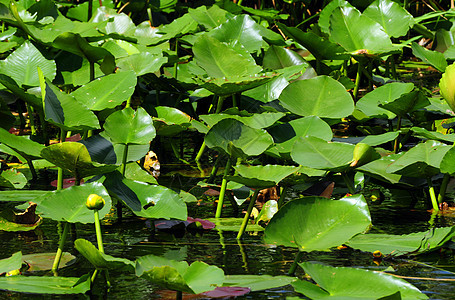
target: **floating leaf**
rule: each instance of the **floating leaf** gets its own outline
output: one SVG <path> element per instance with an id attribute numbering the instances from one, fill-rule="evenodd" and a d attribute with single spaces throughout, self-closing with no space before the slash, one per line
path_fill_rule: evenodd
<path id="1" fill-rule="evenodd" d="M 284 116 L 286 115 L 280 112 L 274 113 L 269 113 L 265 112 L 260 114 L 256 113 L 251 115 L 249 113 L 247 116 L 232 114 L 222 113 L 206 115 L 200 115 L 199 118 L 209 125 L 210 128 L 220 121 L 224 119 L 234 119 L 239 121 L 248 126 L 256 129 L 260 129 L 269 127 Z"/>
<path id="2" fill-rule="evenodd" d="M 15 80 L 19 86 L 39 86 L 39 80 L 37 70 L 38 66 L 44 72 L 44 76 L 53 80 L 56 74 L 56 65 L 54 61 L 46 59 L 30 41 L 25 41 L 22 45 L 11 54 L 4 60 L 0 62 L 2 73 L 9 76 Z"/>
<path id="3" fill-rule="evenodd" d="M 168 60 L 167 58 L 162 56 L 162 54 L 158 54 L 147 52 L 143 52 L 134 54 L 118 59 L 117 64 L 118 68 L 122 71 L 134 71 L 137 77 L 139 76 L 159 71 L 162 65 L 166 63 Z"/>
<path id="4" fill-rule="evenodd" d="M 48 193 L 35 200 L 38 204 L 36 212 L 46 218 L 50 218 L 57 221 L 66 221 L 72 223 L 80 222 L 81 223 L 94 223 L 93 212 L 86 207 L 86 203 L 87 197 L 91 194 L 96 194 L 102 197 L 106 202 L 104 207 L 99 212 L 100 219 L 104 218 L 105 215 L 109 213 L 111 206 L 111 199 L 108 193 L 101 183 L 95 182 L 78 186 L 74 186 L 63 190 L 59 190 Z"/>
<path id="5" fill-rule="evenodd" d="M 71 95 L 90 109 L 97 111 L 109 108 L 113 108 L 125 101 L 133 94 L 137 82 L 135 73 L 131 71 L 121 72 L 96 79 L 72 92 Z"/>
<path id="6" fill-rule="evenodd" d="M 243 221 L 243 218 L 209 218 L 208 221 L 215 223 L 216 227 L 214 227 L 218 230 L 225 231 L 232 231 L 237 232 L 241 229 L 240 228 Z M 256 224 L 248 223 L 246 228 L 245 231 L 250 231 L 255 232 L 260 231 L 264 231 L 264 228 Z"/>
<path id="7" fill-rule="evenodd" d="M 226 275 L 223 286 L 229 286 L 248 287 L 252 291 L 257 291 L 266 290 L 270 289 L 284 286 L 292 283 L 297 279 L 296 277 L 284 276 L 257 275 Z"/>
<path id="8" fill-rule="evenodd" d="M 81 278 L 69 277 L 60 277 L 30 276 L 18 276 L 0 277 L 0 290 L 5 290 L 17 292 L 39 294 L 83 294 L 89 290 L 90 290 L 90 276 L 85 275 Z"/>
<path id="9" fill-rule="evenodd" d="M 22 265 L 22 254 L 19 250 L 19 252 L 14 253 L 11 257 L 3 259 L 0 260 L 0 274 L 9 272 L 15 270 L 20 269 Z"/>
<path id="10" fill-rule="evenodd" d="M 356 234 L 365 231 L 371 224 L 371 219 L 367 204 L 362 195 L 353 195 L 355 196 L 345 197 L 339 200 L 332 200 L 322 197 L 306 197 L 291 201 L 284 205 L 273 217 L 266 228 L 264 238 L 265 243 L 299 248 L 300 251 L 325 251 L 332 247 L 338 246 L 344 243 Z"/>
<path id="11" fill-rule="evenodd" d="M 122 110 L 112 113 L 106 120 L 104 126 L 106 133 L 113 142 L 127 145 L 132 144 L 147 144 L 154 139 L 156 135 L 151 116 L 140 106 L 135 112 L 130 106 Z"/>
<path id="12" fill-rule="evenodd" d="M 52 269 L 55 257 L 55 252 L 51 253 L 37 253 L 25 255 L 22 256 L 22 260 L 30 267 L 27 271 L 31 272 L 40 271 L 48 271 Z M 76 257 L 67 252 L 63 252 L 61 257 L 60 264 L 60 268 L 63 268 L 72 265 L 76 262 Z"/>
<path id="13" fill-rule="evenodd" d="M 404 235 L 376 234 L 361 234 L 356 236 L 349 240 L 346 244 L 352 248 L 370 252 L 380 251 L 383 255 L 395 255 L 418 254 L 435 250 L 441 247 L 455 235 L 455 227 L 444 227 L 440 228 L 433 228 L 425 232 L 420 232 Z"/>
<path id="14" fill-rule="evenodd" d="M 431 65 L 441 72 L 444 72 L 447 67 L 447 62 L 443 54 L 439 52 L 429 50 L 425 48 L 414 42 L 413 42 L 411 46 L 412 47 L 412 51 L 414 55 L 422 60 L 422 61 Z"/>
<path id="15" fill-rule="evenodd" d="M 206 291 L 213 290 L 216 286 L 220 286 L 224 280 L 224 274 L 223 270 L 215 266 L 211 266 L 199 261 L 194 262 L 190 266 L 185 261 L 181 262 L 170 260 L 152 255 L 147 255 L 137 259 L 136 264 L 136 275 L 147 279 L 166 288 L 185 292 L 196 293 L 201 293 Z"/>
<path id="16" fill-rule="evenodd" d="M 74 246 L 78 252 L 84 256 L 95 268 L 100 270 L 113 269 L 120 271 L 127 272 L 134 272 L 135 268 L 134 262 L 127 259 L 122 258 L 118 258 L 102 253 L 90 242 L 84 239 L 78 239 L 74 242 Z"/>
<path id="17" fill-rule="evenodd" d="M 282 92 L 279 98 L 280 102 L 285 108 L 298 115 L 303 116 L 307 116 L 314 115 L 319 117 L 334 118 L 341 118 L 349 116 L 354 111 L 354 103 L 351 97 L 342 84 L 328 76 L 319 76 L 314 78 L 304 80 L 296 81 L 288 85 Z"/>
<path id="18" fill-rule="evenodd" d="M 350 144 L 332 142 L 328 142 L 316 137 L 311 136 L 307 136 L 303 138 L 301 137 L 296 140 L 292 149 L 291 154 L 292 159 L 300 165 L 316 169 L 334 171 L 340 171 L 345 170 L 352 161 L 353 153 L 355 146 Z"/>
<path id="19" fill-rule="evenodd" d="M 258 155 L 264 152 L 273 142 L 272 138 L 265 130 L 255 129 L 245 125 L 241 122 L 233 119 L 224 119 L 217 123 L 210 129 L 205 138 L 205 141 L 208 147 L 221 149 L 225 152 L 232 156 L 249 156 Z"/>
<path id="20" fill-rule="evenodd" d="M 0 127 L 0 137 L 1 143 L 6 145 L 16 151 L 21 155 L 28 158 L 33 159 L 41 158 L 41 150 L 45 147 L 38 143 L 31 140 L 24 136 L 18 136 L 11 134 L 6 130 Z"/>
<path id="21" fill-rule="evenodd" d="M 231 176 L 227 176 L 226 179 L 237 182 L 241 183 L 246 186 L 253 188 L 265 188 L 272 187 L 276 185 L 282 180 L 286 177 L 298 171 L 301 167 L 276 165 L 256 166 L 237 165 L 233 168 L 237 171 L 238 175 Z"/>
<path id="22" fill-rule="evenodd" d="M 326 266 L 321 264 L 305 262 L 299 264 L 310 277 L 315 281 L 317 286 L 307 281 L 303 281 L 299 280 L 292 283 L 295 290 L 313 299 L 376 299 L 388 296 L 394 294 L 398 291 L 400 292 L 402 299 L 428 299 L 428 297 L 422 293 L 415 287 L 402 279 L 394 277 L 388 274 L 361 269 L 342 267 L 336 267 Z"/>

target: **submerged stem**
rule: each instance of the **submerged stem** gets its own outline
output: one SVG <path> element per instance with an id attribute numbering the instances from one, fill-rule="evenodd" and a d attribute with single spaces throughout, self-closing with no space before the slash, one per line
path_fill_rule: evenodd
<path id="1" fill-rule="evenodd" d="M 254 193 L 250 201 L 248 208 L 241 225 L 240 229 L 236 238 L 240 240 L 247 226 L 249 218 L 253 209 L 255 203 L 260 190 L 258 187 L 254 192 Z"/>

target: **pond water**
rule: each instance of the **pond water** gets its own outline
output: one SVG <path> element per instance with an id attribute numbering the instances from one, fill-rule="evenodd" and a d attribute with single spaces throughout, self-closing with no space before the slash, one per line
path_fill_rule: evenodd
<path id="1" fill-rule="evenodd" d="M 285 275 L 293 261 L 297 249 L 264 245 L 261 233 L 250 232 L 245 235 L 241 243 L 236 240 L 236 232 L 206 231 L 172 233 L 159 231 L 152 233 L 149 221 L 127 216 L 122 224 L 104 225 L 103 231 L 106 254 L 133 260 L 139 256 L 154 254 L 177 260 L 185 260 L 190 263 L 199 260 L 221 267 L 226 274 Z M 407 259 L 391 259 L 375 262 L 371 254 L 349 249 L 334 250 L 330 252 L 314 252 L 305 254 L 303 261 L 316 261 L 335 266 L 346 266 L 379 270 L 391 266 L 396 270 L 394 274 L 407 277 L 407 281 L 413 284 L 432 299 L 452 299 L 455 292 L 455 274 L 455 264 L 453 250 L 448 248 L 429 254 Z M 4 258 L 19 250 L 26 254 L 46 252 L 54 252 L 57 247 L 59 226 L 56 222 L 45 220 L 45 222 L 33 232 L 16 233 L 0 232 L 0 258 Z M 174 299 L 175 294 L 163 290 L 149 281 L 137 277 L 133 274 L 110 272 L 112 286 L 108 294 L 104 296 L 104 284 L 100 281 L 91 298 L 96 299 Z M 423 210 L 394 210 L 385 206 L 370 206 L 375 231 L 391 233 L 408 233 L 428 229 L 429 213 Z M 237 299 L 283 299 L 289 296 L 298 296 L 290 285 L 280 288 L 250 293 Z M 74 264 L 60 270 L 58 275 L 69 276 L 80 276 L 93 270 L 92 266 L 82 257 L 78 256 Z M 42 296 L 5 292 L 0 292 L 0 299 L 63 299 L 69 297 Z M 71 238 L 85 238 L 95 243 L 96 239 L 93 227 L 89 225 L 76 224 L 76 233 Z M 438 218 L 435 226 L 455 224 L 451 218 Z M 67 252 L 76 253 L 71 242 L 67 242 Z M 296 275 L 301 277 L 305 274 L 298 268 Z M 70 297 L 84 299 L 90 296 Z M 197 209 L 190 205 L 190 212 Z M 210 214 L 211 206 L 205 211 Z M 50 274 L 43 271 L 37 274 Z"/>

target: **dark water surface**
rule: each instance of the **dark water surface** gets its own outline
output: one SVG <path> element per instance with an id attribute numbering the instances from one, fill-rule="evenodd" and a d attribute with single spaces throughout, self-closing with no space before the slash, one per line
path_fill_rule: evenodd
<path id="1" fill-rule="evenodd" d="M 105 252 L 110 255 L 134 260 L 136 257 L 151 254 L 158 255 L 177 260 L 185 260 L 190 263 L 199 260 L 221 267 L 227 274 L 286 275 L 296 253 L 296 249 L 264 245 L 261 239 L 263 233 L 247 233 L 241 243 L 236 242 L 236 232 L 220 232 L 216 230 L 199 232 L 184 232 L 176 234 L 163 232 L 152 233 L 149 222 L 135 218 L 128 218 L 120 225 L 103 225 Z M 412 259 L 392 259 L 380 262 L 379 267 L 373 260 L 371 254 L 349 249 L 335 250 L 328 252 L 314 252 L 305 254 L 303 261 L 318 261 L 334 266 L 346 266 L 379 270 L 391 265 L 396 270 L 395 274 L 403 276 L 418 277 L 417 279 L 406 279 L 433 299 L 454 299 L 455 285 L 453 281 L 442 281 L 433 279 L 455 279 L 455 263 L 453 250 L 448 248 Z M 33 232 L 23 233 L 0 232 L 0 258 L 5 258 L 20 250 L 25 254 L 56 251 L 58 239 L 58 223 L 46 219 L 43 224 Z M 393 210 L 384 208 L 377 209 L 372 208 L 373 223 L 376 224 L 372 230 L 397 234 L 425 230 L 429 226 L 427 222 L 429 215 L 426 211 Z M 107 296 L 108 299 L 163 299 L 161 288 L 146 280 L 139 278 L 132 274 L 110 272 L 112 287 Z M 251 293 L 237 299 L 283 299 L 289 296 L 298 296 L 289 285 L 281 288 Z M 92 266 L 82 257 L 78 257 L 76 263 L 61 270 L 60 276 L 80 276 L 93 270 Z M 89 296 L 63 296 L 59 297 L 0 292 L 1 299 L 83 299 Z M 96 243 L 93 226 L 76 224 L 77 238 L 84 238 Z M 451 218 L 438 219 L 436 224 L 454 225 Z M 103 283 L 100 282 L 93 298 L 101 299 Z M 67 251 L 75 254 L 72 243 L 67 242 Z M 303 276 L 302 270 L 297 271 L 297 276 Z M 44 271 L 38 274 L 49 274 Z"/>

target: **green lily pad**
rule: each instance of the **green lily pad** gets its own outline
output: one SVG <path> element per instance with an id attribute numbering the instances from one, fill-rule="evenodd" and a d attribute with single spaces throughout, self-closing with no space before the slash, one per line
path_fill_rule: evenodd
<path id="1" fill-rule="evenodd" d="M 110 165 L 100 164 L 92 160 L 86 147 L 82 143 L 74 142 L 63 142 L 61 143 L 55 144 L 45 147 L 41 152 L 42 157 L 59 167 L 72 173 L 76 179 L 81 179 L 88 176 L 101 174 L 115 170 L 118 166 Z"/>
<path id="2" fill-rule="evenodd" d="M 412 127 L 411 129 L 415 135 L 426 139 L 433 140 L 448 142 L 452 143 L 455 142 L 455 134 L 444 134 L 440 132 L 426 130 L 426 129 L 419 127 Z"/>
<path id="3" fill-rule="evenodd" d="M 362 195 L 353 195 L 355 196 L 345 197 L 339 200 L 332 200 L 322 197 L 306 197 L 290 201 L 281 208 L 270 221 L 265 231 L 264 238 L 265 243 L 299 248 L 300 251 L 326 251 L 333 247 L 343 244 L 353 236 L 368 229 L 371 224 L 371 219 L 367 203 Z"/>
<path id="4" fill-rule="evenodd" d="M 252 291 L 257 291 L 266 290 L 283 286 L 290 284 L 298 279 L 296 277 L 284 276 L 257 275 L 256 275 L 226 275 L 222 286 L 248 287 Z"/>
<path id="5" fill-rule="evenodd" d="M 18 276 L 0 277 L 0 290 L 5 290 L 17 292 L 39 294 L 83 294 L 89 290 L 90 290 L 90 276 L 85 275 L 81 278 L 71 277 L 60 277 L 30 276 Z"/>
<path id="6" fill-rule="evenodd" d="M 428 297 L 422 293 L 414 286 L 402 279 L 383 273 L 360 269 L 341 267 L 333 267 L 315 263 L 304 262 L 299 264 L 311 278 L 315 281 L 317 285 L 304 281 L 299 280 L 292 283 L 295 290 L 313 299 L 376 299 L 388 296 L 394 294 L 398 291 L 402 294 L 400 299 L 428 299 Z"/>
<path id="7" fill-rule="evenodd" d="M 41 151 L 44 147 L 44 146 L 31 140 L 24 136 L 18 136 L 11 134 L 6 130 L 0 127 L 0 137 L 1 143 L 6 145 L 23 156 L 32 159 L 36 159 L 41 158 Z"/>
<path id="8" fill-rule="evenodd" d="M 398 174 L 392 174 L 387 171 L 388 166 L 395 161 L 401 157 L 405 153 L 401 153 L 388 155 L 389 156 L 384 156 L 379 159 L 373 161 L 356 169 L 356 170 L 367 174 L 380 180 L 388 182 L 395 184 L 400 182 L 402 176 Z"/>
<path id="9" fill-rule="evenodd" d="M 224 280 L 224 274 L 223 270 L 215 266 L 211 266 L 201 261 L 196 261 L 189 266 L 187 262 L 184 261 L 180 262 L 152 255 L 149 255 L 138 258 L 136 261 L 136 275 L 147 279 L 157 284 L 169 289 L 197 294 L 215 289 L 217 286 L 221 286 Z"/>
<path id="10" fill-rule="evenodd" d="M 215 229 L 223 231 L 231 231 L 238 232 L 240 229 L 241 225 L 243 221 L 243 218 L 210 218 L 206 220 L 208 220 L 216 225 Z M 257 232 L 258 231 L 264 231 L 264 228 L 262 226 L 255 224 L 249 223 L 246 228 L 245 231 Z"/>
<path id="11" fill-rule="evenodd" d="M 440 172 L 439 169 L 441 162 L 444 156 L 451 148 L 450 146 L 436 141 L 429 140 L 424 143 L 419 144 L 409 150 L 387 167 L 386 172 L 404 175 L 410 177 L 430 177 Z"/>
<path id="12" fill-rule="evenodd" d="M 232 176 L 226 176 L 226 179 L 237 182 L 249 187 L 254 188 L 264 188 L 273 187 L 286 177 L 298 171 L 301 167 L 276 165 L 256 166 L 237 165 L 233 167 L 237 171 L 239 176 L 236 175 Z"/>
<path id="13" fill-rule="evenodd" d="M 401 131 L 395 131 L 393 132 L 389 132 L 382 134 L 357 137 L 339 138 L 333 138 L 332 141 L 348 143 L 352 144 L 363 143 L 372 146 L 377 146 L 386 143 L 395 139 L 399 136 L 400 132 Z"/>
<path id="14" fill-rule="evenodd" d="M 407 94 L 403 94 L 402 96 L 395 100 L 389 102 L 385 101 L 377 106 L 388 110 L 399 116 L 405 117 L 409 113 L 424 107 L 428 106 L 430 103 L 427 97 L 421 92 L 416 90 Z"/>
<path id="15" fill-rule="evenodd" d="M 222 150 L 231 156 L 252 156 L 262 154 L 273 142 L 272 138 L 264 129 L 255 129 L 243 124 L 243 123 L 234 119 L 224 119 L 215 124 L 209 131 L 205 137 L 206 145 L 211 148 L 217 148 Z"/>
<path id="16" fill-rule="evenodd" d="M 316 137 L 310 136 L 305 136 L 307 137 L 297 139 L 292 149 L 291 154 L 292 159 L 300 165 L 316 169 L 334 171 L 342 171 L 348 168 L 352 160 L 355 146 L 351 144 L 340 143 L 336 142 L 328 142 Z"/>
<path id="17" fill-rule="evenodd" d="M 45 218 L 50 218 L 57 221 L 66 221 L 72 223 L 80 222 L 81 223 L 93 223 L 94 221 L 93 211 L 89 210 L 86 206 L 87 197 L 91 194 L 96 194 L 102 197 L 106 202 L 104 207 L 99 212 L 100 219 L 104 218 L 105 215 L 109 213 L 111 206 L 111 199 L 108 193 L 102 184 L 97 182 L 93 182 L 79 186 L 75 186 L 62 190 L 57 190 L 46 194 L 35 200 L 38 204 L 36 212 Z"/>
<path id="18" fill-rule="evenodd" d="M 385 31 L 389 36 L 398 38 L 405 35 L 408 31 L 415 23 L 413 16 L 401 6 L 397 3 L 391 0 L 376 0 L 368 6 L 362 14 L 376 21 L 383 27 Z"/>
<path id="19" fill-rule="evenodd" d="M 441 72 L 444 72 L 448 65 L 446 60 L 443 54 L 439 52 L 430 50 L 427 49 L 414 42 L 411 44 L 413 54 L 424 62 L 434 67 Z"/>
<path id="20" fill-rule="evenodd" d="M 2 73 L 14 79 L 19 86 L 39 86 L 39 80 L 37 72 L 37 68 L 40 67 L 46 77 L 52 80 L 56 74 L 56 63 L 52 60 L 47 60 L 30 41 L 25 41 L 21 46 L 12 53 L 4 60 L 0 62 Z"/>
<path id="21" fill-rule="evenodd" d="M 320 117 L 333 118 L 343 118 L 348 116 L 354 111 L 354 103 L 351 97 L 342 84 L 328 76 L 319 76 L 309 79 L 296 81 L 288 85 L 282 92 L 279 98 L 281 104 L 291 112 L 301 116 L 308 116 L 312 115 Z"/>
<path id="22" fill-rule="evenodd" d="M 277 121 L 282 118 L 286 114 L 280 112 L 272 113 L 265 112 L 263 113 L 258 113 L 245 116 L 233 114 L 222 113 L 206 115 L 200 115 L 199 118 L 209 125 L 207 126 L 211 127 L 220 121 L 226 119 L 235 119 L 252 128 L 259 129 L 270 127 L 272 125 Z"/>
<path id="23" fill-rule="evenodd" d="M 138 107 L 137 111 L 135 111 L 130 107 L 113 113 L 106 119 L 104 126 L 105 132 L 114 143 L 125 144 L 147 144 L 156 137 L 156 133 L 151 116 L 141 107 Z"/>
<path id="24" fill-rule="evenodd" d="M 79 88 L 71 93 L 72 96 L 91 110 L 98 111 L 108 108 L 113 108 L 125 101 L 133 94 L 137 82 L 135 73 L 131 71 L 126 71 L 108 75 L 97 79 Z"/>
<path id="25" fill-rule="evenodd" d="M 15 169 L 8 169 L 1 172 L 0 177 L 0 186 L 12 187 L 12 188 L 16 189 L 20 189 L 24 188 L 28 181 L 24 174 L 20 172 L 19 172 Z"/>
<path id="26" fill-rule="evenodd" d="M 19 250 L 19 252 L 14 253 L 11 257 L 3 259 L 0 260 L 0 274 L 9 272 L 15 270 L 20 269 L 22 265 L 22 254 Z"/>
<path id="27" fill-rule="evenodd" d="M 130 272 L 134 272 L 135 268 L 134 262 L 127 259 L 122 258 L 118 258 L 102 253 L 90 242 L 84 239 L 77 239 L 74 243 L 76 250 L 81 254 L 97 269 L 103 270 L 110 269 L 114 269 L 119 271 Z"/>
<path id="28" fill-rule="evenodd" d="M 21 224 L 13 222 L 8 217 L 7 215 L 6 217 L 4 212 L 0 214 L 0 230 L 4 231 L 17 232 L 25 231 L 29 231 L 33 230 L 41 224 L 42 220 L 42 218 L 39 219 L 36 223 L 32 224 Z"/>
<path id="29" fill-rule="evenodd" d="M 154 126 L 158 135 L 169 136 L 173 136 L 187 129 L 191 124 L 191 117 L 187 114 L 177 109 L 172 107 L 162 106 L 158 106 L 154 108 L 157 116 L 153 120 Z"/>
<path id="30" fill-rule="evenodd" d="M 440 163 L 440 168 L 441 172 L 451 174 L 449 175 L 455 174 L 455 148 L 451 147 L 450 148 L 443 157 Z"/>
<path id="31" fill-rule="evenodd" d="M 425 232 L 420 232 L 404 235 L 376 234 L 363 234 L 355 236 L 346 243 L 350 247 L 364 251 L 372 252 L 379 251 L 385 255 L 392 255 L 396 256 L 410 254 L 418 254 L 435 250 L 441 247 L 455 235 L 455 227 L 444 227 L 440 228 L 433 228 Z"/>
<path id="32" fill-rule="evenodd" d="M 122 71 L 134 71 L 137 77 L 143 75 L 157 72 L 163 65 L 169 60 L 161 54 L 157 54 L 148 52 L 141 52 L 124 57 L 118 59 L 117 64 L 118 68 Z"/>
<path id="33" fill-rule="evenodd" d="M 55 253 L 39 253 L 24 255 L 22 257 L 22 261 L 24 261 L 29 267 L 28 271 L 32 272 L 37 271 L 47 271 L 51 270 L 54 262 L 55 257 Z M 63 252 L 61 258 L 59 267 L 62 268 L 72 265 L 76 262 L 76 257 L 71 254 L 67 252 Z"/>

